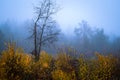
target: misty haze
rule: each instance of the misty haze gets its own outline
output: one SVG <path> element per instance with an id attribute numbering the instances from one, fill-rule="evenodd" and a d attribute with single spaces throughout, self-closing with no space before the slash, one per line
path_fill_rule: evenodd
<path id="1" fill-rule="evenodd" d="M 14 0 L 1 0 L 0 3 L 0 80 L 120 80 L 120 34 L 119 30 L 120 26 L 119 22 L 120 20 L 120 1 L 116 0 L 112 1 L 108 0 L 93 0 L 89 1 L 85 0 L 18 0 L 20 1 Z"/>

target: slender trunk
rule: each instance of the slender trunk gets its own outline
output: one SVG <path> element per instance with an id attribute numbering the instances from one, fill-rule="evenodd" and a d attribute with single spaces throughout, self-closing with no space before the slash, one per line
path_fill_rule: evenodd
<path id="1" fill-rule="evenodd" d="M 37 59 L 37 30 L 36 32 L 37 23 L 35 23 L 34 30 L 34 54 Z"/>
<path id="2" fill-rule="evenodd" d="M 41 44 L 40 42 L 39 48 L 39 52 L 38 57 L 40 55 L 41 51 Z"/>
<path id="3" fill-rule="evenodd" d="M 39 56 L 37 49 L 38 49 L 37 46 L 37 23 L 39 20 L 41 14 L 39 14 L 37 20 L 35 21 L 34 30 L 34 54 L 36 59 L 38 59 L 38 54 Z"/>
<path id="4" fill-rule="evenodd" d="M 41 51 L 42 45 L 42 39 L 43 41 L 42 37 L 43 39 L 44 29 L 46 25 L 46 22 L 48 18 L 48 15 L 45 20 L 43 25 L 42 30 L 40 37 L 39 50 L 39 52 L 38 57 Z"/>
<path id="5" fill-rule="evenodd" d="M 39 54 L 37 55 L 39 55 L 41 51 L 42 43 L 41 44 L 43 35 L 44 29 L 44 24 L 42 30 L 40 37 L 39 49 Z"/>

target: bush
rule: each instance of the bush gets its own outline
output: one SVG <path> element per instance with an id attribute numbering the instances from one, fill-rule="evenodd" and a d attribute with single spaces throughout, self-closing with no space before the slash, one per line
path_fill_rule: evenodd
<path id="1" fill-rule="evenodd" d="M 78 79 L 83 80 L 89 80 L 89 65 L 87 61 L 82 54 L 79 59 L 79 63 L 78 74 Z"/>
<path id="2" fill-rule="evenodd" d="M 92 68 L 94 69 L 91 74 L 93 74 L 93 77 L 94 75 L 97 79 L 101 80 L 105 79 L 103 80 L 110 80 L 112 77 L 112 72 L 114 71 L 115 63 L 116 59 L 112 56 L 111 55 L 105 56 L 101 55 L 97 53 L 96 54 L 97 59 L 96 59 L 92 61 L 93 63 L 93 65 L 91 66 L 95 66 Z"/>
<path id="3" fill-rule="evenodd" d="M 58 56 L 53 57 L 44 51 L 41 52 L 39 58 L 39 60 L 35 61 L 37 60 L 32 57 L 35 57 L 28 54 L 25 54 L 23 50 L 20 48 L 16 48 L 14 44 L 8 44 L 8 46 L 6 50 L 4 50 L 0 56 L 0 80 L 115 80 L 113 79 L 119 80 L 120 78 L 120 64 L 119 59 L 111 55 L 107 55 L 107 56 L 96 53 L 94 57 L 92 58 L 87 58 L 83 55 L 82 55 L 79 57 L 72 56 L 63 52 L 58 54 L 56 55 Z"/>
<path id="4" fill-rule="evenodd" d="M 32 72 L 33 74 L 32 75 L 34 79 L 35 80 L 39 80 L 37 79 L 44 80 L 51 80 L 52 76 L 51 73 L 53 69 L 52 64 L 53 66 L 52 62 L 52 58 L 53 60 L 52 56 L 51 56 L 45 52 L 43 50 L 40 55 L 39 60 L 35 62 L 34 63 L 32 66 Z"/>
<path id="5" fill-rule="evenodd" d="M 70 63 L 72 59 L 70 56 L 65 53 L 60 53 L 56 56 L 55 61 L 55 68 L 56 68 L 52 73 L 53 80 L 76 80 L 75 71 L 71 64 Z"/>
<path id="6" fill-rule="evenodd" d="M 0 79 L 4 80 L 8 79 L 6 80 L 24 80 L 29 79 L 29 76 L 31 72 L 31 64 L 32 60 L 30 55 L 26 54 L 24 54 L 22 50 L 19 49 L 21 48 L 15 49 L 15 48 L 14 44 L 8 44 L 8 48 L 4 51 L 3 51 L 1 56 L 0 57 L 0 64 L 1 62 L 0 67 Z"/>
<path id="7" fill-rule="evenodd" d="M 73 70 L 71 73 L 68 73 L 62 70 L 57 69 L 53 71 L 52 74 L 53 80 L 77 80 L 75 78 L 75 74 Z"/>
<path id="8" fill-rule="evenodd" d="M 79 66 L 78 73 L 79 71 L 78 78 L 78 79 L 83 80 L 108 80 L 113 79 L 113 75 L 115 74 L 114 71 L 116 70 L 116 66 L 115 68 L 117 62 L 117 58 L 116 60 L 112 55 L 109 55 L 105 56 L 98 53 L 96 53 L 95 56 L 95 58 L 93 59 L 88 58 L 90 59 L 87 58 L 87 59 L 83 56 L 82 55 L 79 59 Z"/>
<path id="9" fill-rule="evenodd" d="M 98 53 L 94 54 L 96 55 L 96 58 L 91 60 L 89 64 L 89 66 L 90 70 L 89 68 L 90 75 L 89 76 L 90 80 L 99 80 L 97 79 L 102 80 L 110 80 L 112 78 L 114 70 L 115 70 L 116 61 L 117 61 L 113 56 L 109 55 L 105 56 Z"/>

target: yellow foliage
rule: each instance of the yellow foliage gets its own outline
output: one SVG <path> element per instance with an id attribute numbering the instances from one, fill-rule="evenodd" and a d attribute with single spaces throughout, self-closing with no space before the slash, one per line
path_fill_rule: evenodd
<path id="1" fill-rule="evenodd" d="M 107 56 L 96 53 L 94 59 L 88 58 L 83 57 L 85 56 L 81 56 L 78 58 L 70 56 L 65 53 L 60 53 L 56 55 L 58 56 L 53 57 L 44 51 L 41 52 L 39 58 L 39 60 L 37 61 L 30 55 L 29 54 L 25 54 L 23 50 L 20 48 L 16 48 L 14 44 L 8 44 L 8 46 L 6 50 L 2 52 L 2 53 L 0 56 L 0 80 L 112 80 L 120 75 L 118 71 L 117 73 L 117 70 L 120 70 L 119 67 L 120 63 L 119 63 L 118 59 L 117 59 L 111 55 L 107 55 Z M 119 80 L 119 78 L 117 79 Z M 115 69 L 116 68 L 118 69 Z"/>
<path id="2" fill-rule="evenodd" d="M 103 80 L 107 80 L 111 79 L 112 75 L 113 70 L 114 71 L 116 60 L 114 57 L 110 55 L 106 56 L 102 55 L 98 53 L 96 53 L 96 59 L 95 60 L 91 60 L 91 64 L 93 65 L 90 65 L 91 71 L 91 75 L 90 76 L 91 80 L 97 80 L 95 79 Z"/>
<path id="3" fill-rule="evenodd" d="M 89 67 L 86 60 L 85 61 L 85 57 L 84 59 L 82 55 L 79 59 L 79 76 L 80 80 L 88 80 L 89 78 L 88 77 L 89 71 Z"/>
<path id="4" fill-rule="evenodd" d="M 33 69 L 33 77 L 35 77 L 35 79 L 43 79 L 47 80 L 51 79 L 52 76 L 51 75 L 52 68 L 51 67 L 52 63 L 51 65 L 52 60 L 52 56 L 51 56 L 45 52 L 43 50 L 40 54 L 39 59 L 38 61 L 34 63 L 32 69 L 33 67 L 32 71 Z"/>
<path id="5" fill-rule="evenodd" d="M 72 67 L 69 63 L 71 59 L 70 56 L 69 56 L 65 53 L 61 53 L 57 55 L 56 58 L 55 67 L 58 67 L 56 68 L 61 69 L 65 71 L 66 70 L 70 71 L 72 68 Z"/>
<path id="6" fill-rule="evenodd" d="M 56 69 L 52 72 L 52 76 L 54 80 L 76 80 L 75 72 L 70 63 L 71 59 L 69 55 L 68 57 L 68 55 L 64 53 L 65 54 L 61 53 L 57 55 L 56 58 L 55 63 L 55 67 Z"/>
<path id="7" fill-rule="evenodd" d="M 32 60 L 31 56 L 27 54 L 17 52 L 19 51 L 17 48 L 17 51 L 13 45 L 9 46 L 11 45 L 8 45 L 8 49 L 6 49 L 6 50 L 2 52 L 2 54 L 0 58 L 0 64 L 1 62 L 0 67 L 0 79 L 4 80 L 5 79 L 10 80 L 14 80 L 12 79 L 17 80 L 25 79 L 27 76 L 28 73 L 29 75 L 31 71 L 30 70 L 31 66 L 30 68 Z M 22 52 L 21 50 L 20 52 Z"/>
<path id="8" fill-rule="evenodd" d="M 74 71 L 70 73 L 65 72 L 61 70 L 58 69 L 52 72 L 52 74 L 53 80 L 77 80 L 75 79 L 75 75 Z"/>
<path id="9" fill-rule="evenodd" d="M 43 68 L 49 68 L 51 64 L 50 64 L 52 60 L 52 56 L 48 55 L 46 52 L 42 51 L 40 55 L 40 57 L 38 63 L 40 63 L 41 64 Z"/>

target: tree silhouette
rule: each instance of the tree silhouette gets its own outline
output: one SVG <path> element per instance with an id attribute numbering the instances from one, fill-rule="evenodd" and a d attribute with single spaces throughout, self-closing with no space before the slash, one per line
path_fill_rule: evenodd
<path id="1" fill-rule="evenodd" d="M 57 9 L 54 2 L 51 0 L 42 0 L 38 6 L 36 8 L 35 6 L 36 12 L 36 16 L 37 14 L 36 18 L 34 22 L 34 24 L 32 32 L 32 36 L 34 39 L 34 54 L 36 57 L 39 56 L 40 51 L 41 53 L 41 48 L 44 46 L 48 45 L 48 43 L 52 43 L 58 39 L 57 36 L 59 34 L 60 30 L 59 31 L 58 26 L 55 20 L 53 20 L 52 16 L 53 18 L 53 16 L 57 11 Z"/>
<path id="2" fill-rule="evenodd" d="M 94 50 L 97 50 L 95 51 L 105 53 L 109 50 L 107 49 L 111 47 L 108 46 L 109 43 L 109 39 L 108 36 L 106 36 L 103 29 L 97 29 L 96 28 L 95 33 L 92 39 L 93 43 L 92 42 Z"/>
<path id="3" fill-rule="evenodd" d="M 74 31 L 77 37 L 77 42 L 79 43 L 77 43 L 80 49 L 81 52 L 82 50 L 82 53 L 89 52 L 90 48 L 91 39 L 93 35 L 93 31 L 91 27 L 86 21 L 82 21 L 79 25 L 79 26 L 77 29 L 76 27 Z"/>

